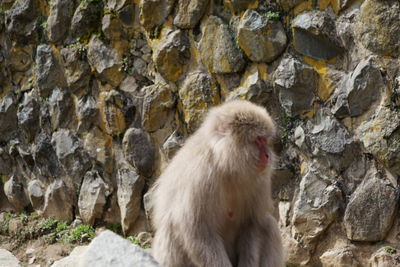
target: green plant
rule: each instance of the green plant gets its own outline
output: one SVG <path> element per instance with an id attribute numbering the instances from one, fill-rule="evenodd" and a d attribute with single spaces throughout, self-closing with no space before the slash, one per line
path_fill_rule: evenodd
<path id="1" fill-rule="evenodd" d="M 89 240 L 93 239 L 95 235 L 95 232 L 92 226 L 83 224 L 81 224 L 71 231 L 67 238 L 67 241 L 70 242 L 76 242 L 81 241 L 83 236 L 86 235 L 88 239 Z"/>
<path id="2" fill-rule="evenodd" d="M 116 223 L 114 224 L 109 224 L 105 227 L 108 229 L 116 233 L 121 233 L 122 231 L 122 227 L 120 223 Z"/>
<path id="3" fill-rule="evenodd" d="M 58 223 L 58 221 L 52 218 L 46 218 L 44 222 L 40 225 L 39 229 L 44 232 L 53 230 L 54 229 L 55 229 Z"/>
<path id="4" fill-rule="evenodd" d="M 146 249 L 147 248 L 151 248 L 151 244 L 146 242 L 142 243 L 138 237 L 139 236 L 128 236 L 126 239 L 134 244 L 135 244 L 141 247 Z"/>
<path id="5" fill-rule="evenodd" d="M 118 18 L 118 14 L 117 10 L 111 10 L 107 9 L 105 10 L 104 11 L 104 15 L 110 14 L 111 18 Z"/>
<path id="6" fill-rule="evenodd" d="M 390 246 L 385 246 L 384 248 L 387 253 L 390 254 L 395 254 L 396 253 L 396 249 Z"/>
<path id="7" fill-rule="evenodd" d="M 149 34 L 149 37 L 152 39 L 158 39 L 160 37 L 163 26 L 163 24 L 159 24 L 159 25 L 154 26 L 151 30 Z"/>
<path id="8" fill-rule="evenodd" d="M 271 20 L 279 20 L 281 16 L 280 17 L 280 12 L 271 11 L 267 11 L 265 14 L 266 17 Z"/>

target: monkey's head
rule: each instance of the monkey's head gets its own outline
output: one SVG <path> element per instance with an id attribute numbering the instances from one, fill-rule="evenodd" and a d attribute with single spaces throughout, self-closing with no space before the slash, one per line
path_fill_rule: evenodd
<path id="1" fill-rule="evenodd" d="M 215 147 L 214 151 L 217 155 L 222 164 L 226 164 L 230 166 L 234 169 L 239 168 L 245 171 L 254 171 L 260 173 L 267 169 L 272 169 L 275 157 L 272 148 L 272 144 L 276 131 L 275 124 L 265 108 L 243 100 L 234 100 L 212 109 L 206 118 L 204 125 L 209 133 L 213 133 L 210 137 L 210 142 Z"/>

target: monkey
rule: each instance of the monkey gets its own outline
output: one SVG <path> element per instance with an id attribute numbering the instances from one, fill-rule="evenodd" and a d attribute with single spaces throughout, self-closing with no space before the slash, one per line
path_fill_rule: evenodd
<path id="1" fill-rule="evenodd" d="M 189 137 L 154 184 L 152 188 L 152 221 L 155 231 L 152 247 L 153 256 L 164 266 L 169 267 L 191 266 L 214 267 L 255 267 L 259 266 L 274 267 L 284 266 L 284 257 L 279 227 L 272 213 L 271 183 L 270 179 L 276 160 L 271 143 L 276 133 L 275 124 L 265 108 L 244 100 L 233 100 L 211 109 L 197 131 Z"/>

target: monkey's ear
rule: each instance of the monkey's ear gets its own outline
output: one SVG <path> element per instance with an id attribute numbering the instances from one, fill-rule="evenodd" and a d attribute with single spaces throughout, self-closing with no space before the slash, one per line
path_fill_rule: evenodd
<path id="1" fill-rule="evenodd" d="M 231 128 L 229 124 L 230 123 L 226 123 L 224 122 L 219 124 L 218 124 L 216 128 L 216 132 L 220 134 L 221 135 L 226 135 L 230 134 L 231 130 Z"/>

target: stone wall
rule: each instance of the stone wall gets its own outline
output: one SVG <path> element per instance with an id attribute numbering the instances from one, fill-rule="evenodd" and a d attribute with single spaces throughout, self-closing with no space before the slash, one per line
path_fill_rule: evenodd
<path id="1" fill-rule="evenodd" d="M 211 107 L 228 99 L 241 98 L 266 106 L 279 125 L 279 138 L 275 141 L 281 160 L 273 180 L 276 209 L 284 239 L 288 266 L 378 266 L 399 264 L 400 234 L 400 218 L 398 214 L 400 162 L 400 2 L 396 0 L 277 0 L 34 0 L 2 0 L 0 7 L 0 210 L 34 210 L 45 216 L 71 221 L 78 217 L 85 223 L 92 224 L 99 221 L 122 224 L 124 233 L 129 235 L 149 228 L 146 219 L 146 191 L 188 135 L 197 128 L 205 112 Z"/>

